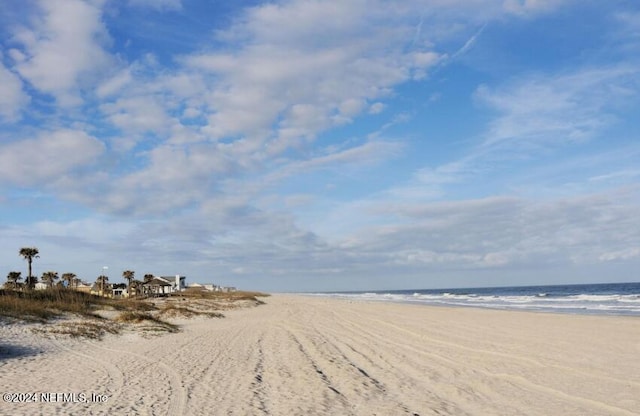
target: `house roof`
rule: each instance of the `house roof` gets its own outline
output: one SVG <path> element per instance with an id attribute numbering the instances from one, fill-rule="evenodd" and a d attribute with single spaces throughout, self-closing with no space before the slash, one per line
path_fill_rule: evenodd
<path id="1" fill-rule="evenodd" d="M 171 286 L 175 283 L 168 281 L 164 278 L 160 277 L 154 277 L 153 279 L 147 282 L 143 283 L 144 286 Z"/>

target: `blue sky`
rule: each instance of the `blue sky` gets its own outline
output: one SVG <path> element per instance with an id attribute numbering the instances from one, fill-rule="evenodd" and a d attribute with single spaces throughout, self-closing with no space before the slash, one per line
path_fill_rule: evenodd
<path id="1" fill-rule="evenodd" d="M 138 274 L 186 274 L 189 280 L 271 291 L 352 290 L 637 281 L 640 275 L 640 5 L 631 1 L 511 0 L 304 1 L 106 0 L 7 0 L 0 9 L 0 272 L 27 271 L 18 248 L 35 245 L 41 252 L 34 271 L 72 272 L 91 282 L 107 267 L 112 281 L 119 281 L 122 270 L 133 269 Z"/>

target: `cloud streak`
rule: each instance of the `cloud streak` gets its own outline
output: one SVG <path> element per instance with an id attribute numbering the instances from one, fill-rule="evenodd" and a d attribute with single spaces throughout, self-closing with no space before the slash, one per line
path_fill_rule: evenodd
<path id="1" fill-rule="evenodd" d="M 545 145 L 554 144 L 563 144 L 590 139 L 613 122 L 613 107 L 628 105 L 638 93 L 640 72 L 633 66 L 585 69 L 578 72 L 552 77 L 536 77 L 517 81 L 514 85 L 500 91 L 493 91 L 485 86 L 480 86 L 476 93 L 476 97 L 502 114 L 492 124 L 486 140 L 486 145 L 494 145 L 500 142 L 512 142 L 523 141 Z"/>

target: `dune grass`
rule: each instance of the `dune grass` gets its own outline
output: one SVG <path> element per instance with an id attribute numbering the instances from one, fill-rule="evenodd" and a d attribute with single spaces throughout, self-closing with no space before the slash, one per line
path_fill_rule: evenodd
<path id="1" fill-rule="evenodd" d="M 167 322 L 149 313 L 137 311 L 123 311 L 116 319 L 117 322 L 139 324 L 150 324 L 144 329 L 169 332 L 178 332 L 179 328 L 177 325 Z"/>
<path id="2" fill-rule="evenodd" d="M 233 301 L 249 300 L 258 302 L 259 303 L 264 303 L 257 298 L 264 297 L 269 297 L 270 295 L 266 293 L 247 291 L 221 292 L 216 292 L 198 289 L 188 289 L 174 295 L 188 298 Z"/>
<path id="3" fill-rule="evenodd" d="M 137 311 L 149 311 L 155 309 L 155 305 L 138 300 L 117 300 L 64 288 L 52 288 L 45 290 L 19 291 L 7 290 L 0 290 L 0 316 L 8 317 L 29 322 L 44 322 L 67 313 L 86 317 L 99 318 L 95 311 L 99 309 L 112 309 L 122 311 L 132 310 Z"/>
<path id="4" fill-rule="evenodd" d="M 171 303 L 167 303 L 160 309 L 159 313 L 161 316 L 172 317 L 181 317 L 190 318 L 196 316 L 205 316 L 211 318 L 224 318 L 225 316 L 221 313 L 209 310 L 196 309 Z"/>
<path id="5" fill-rule="evenodd" d="M 97 306 L 104 305 L 106 300 L 97 296 L 81 292 L 65 289 L 53 288 L 46 290 L 23 291 L 25 292 L 9 290 L 0 290 L 0 316 L 9 317 L 20 320 L 38 322 L 45 322 L 50 319 L 61 315 L 65 313 L 70 313 L 83 316 L 95 317 L 94 312 Z"/>
<path id="6" fill-rule="evenodd" d="M 48 334 L 55 334 L 68 335 L 74 338 L 78 338 L 101 339 L 106 333 L 114 334 L 118 334 L 121 328 L 119 324 L 108 320 L 96 320 L 92 319 L 88 320 L 67 322 L 61 322 L 54 325 L 48 325 L 44 327 L 31 329 L 33 331 Z"/>
<path id="7" fill-rule="evenodd" d="M 217 311 L 247 306 L 246 301 L 254 305 L 264 304 L 257 298 L 270 296 L 264 293 L 239 291 L 233 292 L 212 292 L 200 290 L 187 290 L 160 300 L 154 298 L 146 299 L 113 299 L 64 288 L 53 288 L 45 290 L 17 291 L 0 289 L 0 317 L 26 322 L 45 323 L 54 322 L 36 330 L 42 332 L 98 339 L 107 333 L 117 333 L 128 325 L 132 325 L 146 332 L 162 333 L 179 331 L 179 327 L 160 318 L 169 318 L 202 316 L 212 318 L 224 318 L 223 314 Z M 103 317 L 104 311 L 115 311 L 120 313 L 114 320 Z"/>
<path id="8" fill-rule="evenodd" d="M 131 298 L 133 299 L 109 299 L 108 305 L 112 307 L 117 310 L 124 311 L 129 311 L 148 312 L 153 311 L 157 309 L 153 303 L 147 302 L 141 299 Z"/>

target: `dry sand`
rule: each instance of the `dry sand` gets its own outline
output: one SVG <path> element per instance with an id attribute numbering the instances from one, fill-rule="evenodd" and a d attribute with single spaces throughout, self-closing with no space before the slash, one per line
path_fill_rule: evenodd
<path id="1" fill-rule="evenodd" d="M 51 339 L 30 332 L 25 325 L 0 326 L 0 393 L 21 393 L 44 392 L 104 394 L 107 403 L 0 403 L 0 415 L 62 414 L 143 415 L 540 415 L 640 415 L 640 318 L 557 315 L 358 302 L 308 297 L 278 295 L 266 299 L 266 306 L 226 312 L 227 319 L 198 319 L 180 321 L 184 331 L 146 339 L 138 334 L 110 335 L 102 341 Z"/>

